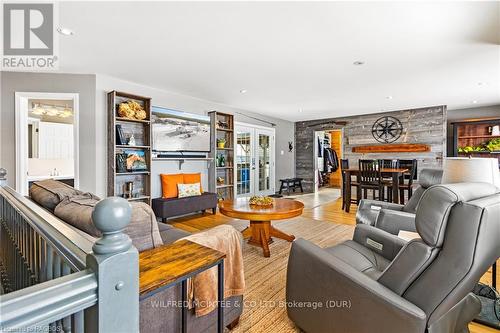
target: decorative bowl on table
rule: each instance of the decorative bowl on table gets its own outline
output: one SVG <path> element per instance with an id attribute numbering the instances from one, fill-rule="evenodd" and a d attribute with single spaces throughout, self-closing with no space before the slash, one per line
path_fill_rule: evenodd
<path id="1" fill-rule="evenodd" d="M 249 200 L 249 204 L 252 205 L 264 207 L 268 206 L 272 206 L 274 202 L 273 198 L 265 196 L 251 196 Z"/>

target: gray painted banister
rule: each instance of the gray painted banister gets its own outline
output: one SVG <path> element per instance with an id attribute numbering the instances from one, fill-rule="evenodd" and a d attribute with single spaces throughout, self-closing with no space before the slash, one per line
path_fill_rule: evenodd
<path id="1" fill-rule="evenodd" d="M 20 195 L 9 187 L 0 187 L 0 269 L 2 281 L 6 294 L 0 296 L 0 330 L 25 329 L 34 327 L 67 332 L 139 332 L 139 278 L 138 253 L 131 240 L 123 231 L 130 222 L 131 208 L 128 202 L 121 198 L 108 198 L 100 201 L 93 210 L 92 219 L 97 229 L 101 231 L 102 237 L 97 240 L 60 220 L 27 198 Z"/>
<path id="2" fill-rule="evenodd" d="M 84 269 L 86 257 L 87 253 L 91 252 L 92 246 L 95 240 L 90 236 L 70 226 L 45 210 L 29 199 L 21 195 L 8 187 L 4 187 L 0 189 L 0 195 L 25 218 L 26 222 L 39 234 L 44 237 L 49 244 L 63 257 L 67 259 L 68 263 L 75 269 Z"/>
<path id="3" fill-rule="evenodd" d="M 0 297 L 1 329 L 7 331 L 11 331 L 25 329 L 34 329 L 37 327 L 42 327 L 59 319 L 93 306 L 97 303 L 97 281 L 94 273 L 90 270 L 86 270 L 42 283 L 7 294 Z"/>

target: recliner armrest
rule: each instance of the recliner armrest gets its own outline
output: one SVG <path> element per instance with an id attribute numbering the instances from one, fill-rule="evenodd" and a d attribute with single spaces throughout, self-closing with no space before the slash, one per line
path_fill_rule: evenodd
<path id="1" fill-rule="evenodd" d="M 382 209 L 379 213 L 377 219 L 375 223 L 375 227 L 383 230 L 389 233 L 396 235 L 398 234 L 400 230 L 416 232 L 415 219 L 416 215 L 412 213 L 409 213 L 401 211 L 397 211 L 386 209 Z"/>
<path id="2" fill-rule="evenodd" d="M 400 211 L 402 210 L 404 206 L 399 204 L 392 203 L 381 201 L 376 200 L 362 199 L 358 207 L 358 210 L 363 209 L 372 209 L 372 207 L 380 207 L 380 209 L 389 209 L 393 210 Z"/>
<path id="3" fill-rule="evenodd" d="M 392 261 L 404 246 L 408 242 L 394 235 L 379 229 L 376 227 L 362 224 L 358 224 L 355 229 L 354 233 L 353 240 L 359 244 L 362 245 L 379 254 L 390 261 Z"/>
<path id="4" fill-rule="evenodd" d="M 307 332 L 330 332 L 335 333 L 348 332 L 421 333 L 425 331 L 426 323 L 426 314 L 418 307 L 366 275 L 356 270 L 344 262 L 315 245 L 302 239 L 293 242 L 289 260 L 287 274 L 286 299 L 288 316 L 303 330 Z"/>
<path id="5" fill-rule="evenodd" d="M 356 215 L 356 223 L 359 224 L 375 225 L 378 216 L 381 209 L 392 209 L 398 211 L 402 210 L 403 206 L 401 205 L 380 201 L 363 199 L 360 202 Z"/>

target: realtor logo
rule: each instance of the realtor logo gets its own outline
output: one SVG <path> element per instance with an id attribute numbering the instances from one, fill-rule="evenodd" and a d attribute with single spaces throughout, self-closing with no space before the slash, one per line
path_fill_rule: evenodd
<path id="1" fill-rule="evenodd" d="M 57 61 L 56 50 L 54 6 L 54 3 L 3 3 L 3 48 L 2 69 L 15 70 L 47 70 L 56 69 Z"/>

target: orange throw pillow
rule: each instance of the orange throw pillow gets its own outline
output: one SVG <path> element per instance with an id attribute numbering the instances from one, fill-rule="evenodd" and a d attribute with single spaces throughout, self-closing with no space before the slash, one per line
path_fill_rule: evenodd
<path id="1" fill-rule="evenodd" d="M 202 193 L 203 191 L 203 190 L 201 186 L 201 173 L 193 173 L 189 174 L 183 174 L 183 183 L 185 184 L 189 184 L 200 183 L 200 189 Z"/>
<path id="2" fill-rule="evenodd" d="M 177 184 L 182 183 L 184 182 L 183 178 L 183 174 L 161 174 L 162 192 L 162 197 L 165 198 L 177 198 L 178 196 L 178 189 Z"/>

